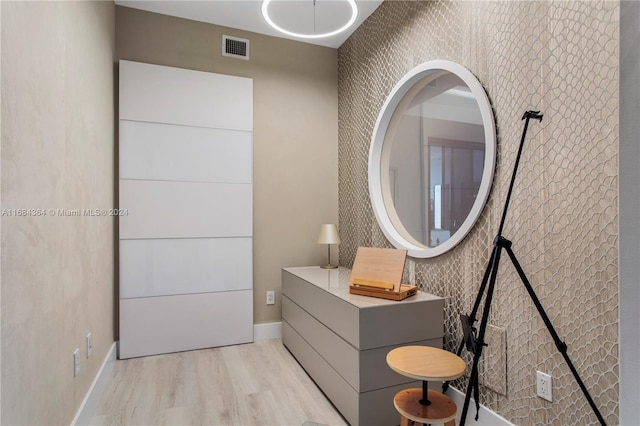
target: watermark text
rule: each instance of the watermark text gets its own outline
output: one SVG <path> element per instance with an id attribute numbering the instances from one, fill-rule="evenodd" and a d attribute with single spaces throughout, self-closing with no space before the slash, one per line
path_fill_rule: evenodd
<path id="1" fill-rule="evenodd" d="M 78 209 L 56 208 L 4 208 L 0 210 L 0 217 L 99 217 L 128 216 L 129 212 L 128 209 L 100 208 L 86 208 Z"/>

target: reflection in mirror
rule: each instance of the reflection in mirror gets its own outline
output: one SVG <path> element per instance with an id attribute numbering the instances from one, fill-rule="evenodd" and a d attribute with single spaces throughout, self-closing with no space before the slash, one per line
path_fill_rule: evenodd
<path id="1" fill-rule="evenodd" d="M 495 162 L 495 128 L 488 99 L 480 84 L 470 72 L 460 65 L 447 61 L 431 61 L 415 68 L 398 83 L 386 101 L 375 128 L 370 152 L 369 179 L 372 204 L 381 228 L 396 247 L 408 249 L 412 257 L 434 257 L 449 250 L 465 237 L 476 221 L 484 205 L 491 185 Z"/>
<path id="2" fill-rule="evenodd" d="M 408 94 L 407 108 L 403 110 L 397 109 L 392 121 L 398 120 L 393 139 L 387 138 L 385 142 L 390 148 L 389 166 L 392 201 L 400 221 L 411 237 L 421 244 L 430 247 L 438 246 L 450 238 L 459 228 L 470 212 L 480 187 L 484 162 L 484 131 L 479 108 L 474 96 L 464 82 L 455 75 L 448 73 L 421 81 L 419 91 Z"/>

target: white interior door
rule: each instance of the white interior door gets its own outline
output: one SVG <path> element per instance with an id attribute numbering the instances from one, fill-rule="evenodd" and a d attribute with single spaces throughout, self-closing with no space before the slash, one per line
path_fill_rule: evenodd
<path id="1" fill-rule="evenodd" d="M 252 204 L 252 171 L 253 91 L 251 79 L 120 60 L 119 183 L 119 208 L 127 213 L 119 218 L 120 256 L 120 358 L 125 358 L 242 343 L 253 341 Z"/>

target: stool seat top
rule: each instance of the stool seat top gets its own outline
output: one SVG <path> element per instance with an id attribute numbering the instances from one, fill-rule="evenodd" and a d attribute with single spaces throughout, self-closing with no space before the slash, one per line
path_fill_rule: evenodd
<path id="1" fill-rule="evenodd" d="M 398 373 L 407 377 L 425 381 L 448 381 L 456 379 L 462 376 L 466 370 L 466 364 L 460 357 L 450 352 L 437 348 L 426 346 L 403 346 L 392 350 L 387 354 L 386 361 L 390 368 Z"/>

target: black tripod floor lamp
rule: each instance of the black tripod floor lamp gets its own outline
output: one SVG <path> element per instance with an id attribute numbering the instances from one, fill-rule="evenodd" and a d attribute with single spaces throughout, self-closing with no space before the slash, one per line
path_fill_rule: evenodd
<path id="1" fill-rule="evenodd" d="M 543 114 L 538 111 L 526 111 L 522 118 L 525 123 L 502 215 L 498 233 L 494 240 L 494 246 L 477 296 L 472 311 L 469 315 L 461 315 L 462 325 L 464 336 L 457 351 L 458 356 L 464 347 L 473 354 L 473 362 L 460 421 L 460 425 L 464 426 L 472 392 L 476 403 L 476 410 L 479 406 L 478 363 L 482 355 L 482 350 L 486 345 L 484 341 L 491 303 L 494 292 L 498 269 L 502 251 L 506 251 L 520 278 L 552 337 L 558 350 L 562 355 L 569 368 L 601 425 L 607 425 L 580 377 L 567 353 L 567 345 L 559 337 L 541 304 L 515 255 L 511 247 L 512 242 L 504 238 L 502 234 L 519 163 L 530 119 L 542 121 Z M 474 325 L 481 302 L 486 292 L 486 296 L 481 320 L 478 330 Z M 447 390 L 449 383 L 444 383 L 443 392 Z"/>

